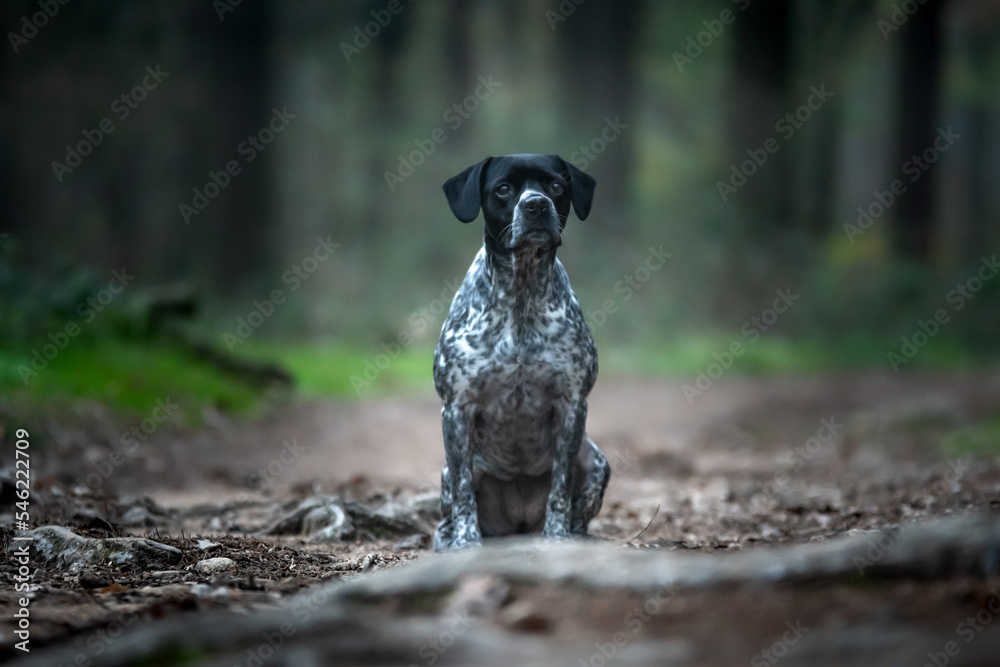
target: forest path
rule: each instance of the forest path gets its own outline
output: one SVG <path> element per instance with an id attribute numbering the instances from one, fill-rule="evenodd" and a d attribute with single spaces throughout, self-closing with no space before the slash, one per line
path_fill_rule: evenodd
<path id="1" fill-rule="evenodd" d="M 292 619 L 296 632 L 273 664 L 296 664 L 306 654 L 319 665 L 352 646 L 359 664 L 527 664 L 525 656 L 576 656 L 564 664 L 706 664 L 772 664 L 788 651 L 787 664 L 885 664 L 915 664 L 960 637 L 955 625 L 977 612 L 984 628 L 1000 608 L 997 571 L 986 564 L 985 579 L 945 568 L 923 583 L 869 578 L 864 563 L 907 554 L 893 546 L 913 522 L 993 510 L 983 525 L 999 528 L 1000 458 L 957 457 L 947 443 L 970 424 L 995 416 L 1000 408 L 1000 374 L 904 375 L 857 373 L 813 378 L 723 378 L 689 402 L 682 382 L 603 377 L 589 400 L 588 431 L 609 458 L 613 472 L 602 511 L 590 526 L 597 550 L 573 555 L 574 582 L 616 573 L 611 547 L 642 546 L 649 557 L 675 558 L 691 551 L 713 559 L 768 553 L 782 563 L 801 545 L 836 550 L 851 540 L 863 561 L 855 579 L 801 585 L 694 586 L 652 602 L 658 586 L 579 586 L 545 574 L 564 568 L 549 561 L 544 547 L 525 547 L 518 576 L 457 575 L 431 592 L 401 589 L 388 596 L 368 591 L 354 602 L 327 591 L 313 607 L 316 592 L 386 580 L 377 571 L 404 576 L 407 562 L 418 561 L 431 574 L 449 563 L 426 550 L 443 458 L 438 401 L 433 395 L 290 403 L 251 423 L 207 413 L 207 426 L 191 433 L 160 433 L 111 469 L 101 494 L 82 493 L 79 484 L 113 455 L 93 434 L 63 434 L 54 457 L 36 457 L 35 523 L 57 523 L 91 538 L 106 537 L 109 523 L 117 534 L 146 535 L 180 550 L 180 561 L 125 569 L 99 563 L 74 571 L 36 559 L 32 627 L 34 646 L 56 645 L 25 664 L 72 664 L 81 658 L 105 664 L 134 664 L 137 646 L 160 645 L 167 665 L 178 637 L 197 641 L 203 664 L 248 664 L 264 630 Z M 343 501 L 398 510 L 405 524 L 375 537 L 382 524 L 350 510 L 359 532 L 334 542 L 310 540 L 313 529 L 274 536 L 269 530 L 295 514 L 298 503 L 318 501 L 344 508 Z M 1000 650 L 999 623 L 970 635 L 977 642 L 947 664 L 975 664 Z M 197 571 L 196 562 L 218 555 L 234 559 L 234 569 L 223 575 Z M 0 608 L 14 609 L 16 593 L 0 592 Z M 201 633 L 199 617 L 210 614 L 217 631 Z M 1000 561 L 990 541 L 982 563 Z M 810 628 L 808 642 L 788 628 Z M 134 642 L 114 640 L 125 629 Z M 310 614 L 295 614 L 304 600 Z"/>

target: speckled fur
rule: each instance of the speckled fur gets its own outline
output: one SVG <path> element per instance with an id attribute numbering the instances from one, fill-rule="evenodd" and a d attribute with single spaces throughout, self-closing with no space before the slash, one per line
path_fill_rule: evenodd
<path id="1" fill-rule="evenodd" d="M 611 469 L 602 454 L 585 433 L 587 398 L 597 377 L 598 363 L 594 342 L 562 263 L 555 257 L 569 208 L 569 193 L 545 193 L 545 171 L 557 171 L 562 161 L 552 156 L 515 156 L 491 159 L 489 174 L 479 175 L 484 184 L 482 198 L 490 197 L 489 183 L 505 178 L 518 184 L 517 171 L 538 157 L 543 169 L 515 192 L 517 199 L 504 206 L 482 204 L 487 225 L 485 246 L 479 251 L 453 301 L 436 349 L 434 361 L 434 384 L 443 401 L 442 418 L 447 467 L 442 471 L 442 520 L 433 540 L 436 551 L 479 543 L 483 537 L 536 532 L 555 538 L 586 534 L 588 522 L 599 511 Z M 527 198 L 539 203 L 542 212 L 530 220 L 523 212 Z M 567 168 L 566 180 L 579 188 L 578 180 L 587 179 L 592 194 L 593 180 Z M 579 217 L 586 217 L 590 201 L 583 207 L 574 203 Z"/>

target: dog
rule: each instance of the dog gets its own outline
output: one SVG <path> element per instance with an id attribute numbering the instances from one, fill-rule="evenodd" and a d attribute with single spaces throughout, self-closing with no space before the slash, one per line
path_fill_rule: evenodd
<path id="1" fill-rule="evenodd" d="M 599 512 L 611 471 L 606 459 L 586 433 L 587 399 L 597 377 L 598 359 L 594 341 L 562 263 L 556 257 L 571 206 L 580 220 L 586 219 L 591 209 L 596 180 L 556 155 L 521 154 L 487 158 L 446 181 L 443 188 L 452 212 L 463 224 L 475 221 L 481 209 L 485 220 L 484 242 L 453 300 L 435 350 L 433 368 L 435 388 L 442 400 L 442 429 L 447 463 L 441 474 L 441 518 L 432 543 L 436 552 L 478 545 L 484 538 L 539 533 L 552 539 L 586 535 L 589 522 Z"/>

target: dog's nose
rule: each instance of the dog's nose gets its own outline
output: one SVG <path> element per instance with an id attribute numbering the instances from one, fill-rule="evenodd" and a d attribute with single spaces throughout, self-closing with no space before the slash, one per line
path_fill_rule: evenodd
<path id="1" fill-rule="evenodd" d="M 536 195 L 525 198 L 520 204 L 526 218 L 533 220 L 536 219 L 543 213 L 549 210 L 550 203 L 549 199 L 540 195 Z"/>

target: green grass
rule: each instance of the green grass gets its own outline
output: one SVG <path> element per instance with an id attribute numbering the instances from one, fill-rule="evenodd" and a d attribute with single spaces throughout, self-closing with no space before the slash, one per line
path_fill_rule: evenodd
<path id="1" fill-rule="evenodd" d="M 261 392 L 170 345 L 110 340 L 80 340 L 72 342 L 36 374 L 27 376 L 27 383 L 22 378 L 22 367 L 30 367 L 30 356 L 0 349 L 0 395 L 11 400 L 13 404 L 30 411 L 32 407 L 65 407 L 71 411 L 74 402 L 82 399 L 97 402 L 124 416 L 145 416 L 157 406 L 157 401 L 169 400 L 179 405 L 179 411 L 187 423 L 199 423 L 203 406 L 214 406 L 224 411 L 239 414 L 251 414 L 260 404 Z"/>
<path id="2" fill-rule="evenodd" d="M 898 353 L 899 344 L 855 337 L 834 344 L 813 340 L 794 340 L 763 336 L 751 344 L 748 337 L 736 336 L 728 338 L 712 335 L 696 337 L 690 336 L 632 348 L 606 347 L 599 343 L 602 374 L 615 375 L 667 376 L 682 377 L 694 376 L 713 364 L 729 364 L 726 374 L 747 375 L 807 374 L 866 369 L 892 371 L 886 357 L 890 351 Z M 900 366 L 901 372 L 916 370 L 965 371 L 980 365 L 980 360 L 957 344 L 944 340 L 934 340 L 907 363 Z M 743 343 L 742 353 L 729 359 L 726 354 L 735 340 Z"/>
<path id="3" fill-rule="evenodd" d="M 284 366 L 296 377 L 299 393 L 310 396 L 361 397 L 432 389 L 432 351 L 430 347 L 405 348 L 392 359 L 380 348 L 361 348 L 343 344 L 302 344 L 248 343 L 239 351 L 249 357 L 274 361 Z M 763 336 L 752 344 L 743 336 L 744 352 L 733 359 L 727 374 L 742 375 L 808 374 L 867 369 L 891 371 L 885 355 L 890 351 L 899 351 L 892 343 L 856 338 L 834 344 Z M 716 336 L 690 336 L 632 347 L 615 346 L 613 341 L 598 341 L 602 376 L 693 377 L 713 363 L 739 338 Z M 901 372 L 916 370 L 965 371 L 981 365 L 981 360 L 958 345 L 945 340 L 936 339 L 901 368 Z"/>
<path id="4" fill-rule="evenodd" d="M 400 350 L 394 358 L 380 348 L 371 349 L 355 347 L 343 344 L 301 344 L 285 345 L 269 343 L 249 344 L 239 352 L 250 358 L 273 361 L 290 371 L 296 379 L 296 389 L 302 395 L 311 396 L 359 397 L 432 388 L 432 348 L 408 348 Z"/>
<path id="5" fill-rule="evenodd" d="M 71 412 L 75 402 L 82 399 L 100 403 L 127 420 L 146 417 L 161 399 L 179 404 L 185 423 L 199 425 L 204 405 L 239 415 L 254 414 L 266 401 L 263 391 L 169 344 L 114 340 L 76 339 L 25 384 L 18 367 L 29 364 L 29 355 L 0 350 L 0 406 L 38 414 L 49 408 Z M 309 343 L 289 344 L 249 341 L 238 349 L 239 356 L 278 363 L 295 376 L 297 396 L 353 398 L 417 392 L 432 393 L 432 348 L 424 346 L 402 349 L 394 356 L 379 348 L 358 347 L 342 343 Z M 796 341 L 764 336 L 752 344 L 744 338 L 744 353 L 734 358 L 725 375 L 807 374 L 868 369 L 889 371 L 886 355 L 893 345 L 858 339 L 832 345 L 813 341 Z M 725 355 L 734 339 L 720 336 L 689 336 L 628 348 L 614 346 L 612 341 L 599 341 L 603 378 L 621 376 L 692 378 Z M 981 366 L 982 362 L 958 346 L 936 338 L 903 369 L 962 371 Z M 954 435 L 947 445 L 955 450 L 996 451 L 1000 435 L 1000 422 Z"/>
<path id="6" fill-rule="evenodd" d="M 954 432 L 943 438 L 942 447 L 943 454 L 949 458 L 957 458 L 965 456 L 988 457 L 1000 457 L 1000 413 L 992 418 Z"/>

